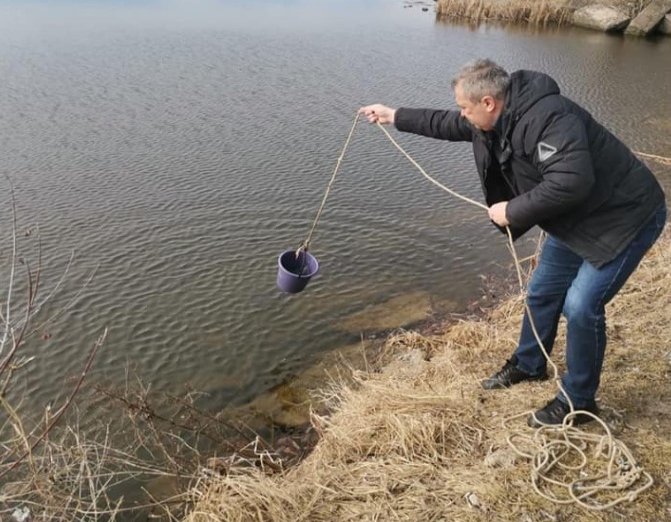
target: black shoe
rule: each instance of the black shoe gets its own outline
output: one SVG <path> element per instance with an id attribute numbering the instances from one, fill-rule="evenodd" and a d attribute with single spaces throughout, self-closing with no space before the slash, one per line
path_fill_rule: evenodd
<path id="1" fill-rule="evenodd" d="M 527 418 L 527 423 L 530 427 L 535 428 L 548 425 L 562 425 L 566 416 L 570 413 L 570 408 L 568 404 L 556 397 L 549 402 L 541 409 L 535 412 Z M 586 423 L 595 420 L 592 416 L 580 413 L 572 417 L 574 426 Z M 574 408 L 579 411 L 586 411 L 598 416 L 599 410 L 595 402 L 586 407 Z"/>
<path id="2" fill-rule="evenodd" d="M 517 358 L 513 355 L 506 363 L 501 370 L 489 378 L 482 381 L 481 386 L 485 389 L 490 390 L 506 388 L 524 381 L 540 381 L 545 380 L 549 377 L 546 372 L 536 375 L 530 375 L 517 368 Z"/>

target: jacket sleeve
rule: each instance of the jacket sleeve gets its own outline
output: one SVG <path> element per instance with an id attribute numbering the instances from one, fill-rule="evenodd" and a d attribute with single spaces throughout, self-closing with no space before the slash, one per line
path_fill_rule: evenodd
<path id="1" fill-rule="evenodd" d="M 399 108 L 396 112 L 395 117 L 395 126 L 399 131 L 412 133 L 438 139 L 454 141 L 472 141 L 473 128 L 467 120 L 461 116 L 459 111 L 403 108 Z"/>
<path id="2" fill-rule="evenodd" d="M 527 132 L 525 139 L 525 149 L 532 158 L 533 164 L 540 174 L 541 182 L 531 190 L 516 197 L 509 201 L 506 212 L 506 217 L 512 226 L 522 228 L 530 227 L 568 212 L 574 207 L 587 199 L 595 183 L 592 161 L 586 130 L 582 122 L 572 114 L 553 115 L 546 120 L 547 124 L 540 132 Z"/>

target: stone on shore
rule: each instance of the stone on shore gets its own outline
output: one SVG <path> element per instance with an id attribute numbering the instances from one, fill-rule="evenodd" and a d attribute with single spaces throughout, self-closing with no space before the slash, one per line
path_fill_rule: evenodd
<path id="1" fill-rule="evenodd" d="M 599 4 L 595 4 L 576 10 L 573 15 L 573 24 L 582 27 L 604 31 L 617 31 L 626 27 L 630 20 L 628 16 L 612 7 Z"/>
<path id="2" fill-rule="evenodd" d="M 671 14 L 667 14 L 660 24 L 659 27 L 659 31 L 664 34 L 669 35 L 671 35 Z"/>
<path id="3" fill-rule="evenodd" d="M 671 9 L 671 0 L 654 0 L 643 9 L 640 14 L 633 19 L 625 31 L 625 34 L 640 36 L 648 35 L 654 29 Z"/>

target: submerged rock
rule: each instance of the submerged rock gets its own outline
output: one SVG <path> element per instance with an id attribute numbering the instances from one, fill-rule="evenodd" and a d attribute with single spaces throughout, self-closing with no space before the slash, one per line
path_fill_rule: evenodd
<path id="1" fill-rule="evenodd" d="M 604 31 L 617 31 L 625 28 L 631 19 L 627 16 L 613 7 L 597 4 L 595 5 L 587 6 L 577 10 L 573 16 L 573 23 L 577 26 Z"/>
<path id="2" fill-rule="evenodd" d="M 354 313 L 335 325 L 336 328 L 358 334 L 362 332 L 369 334 L 407 327 L 428 319 L 433 311 L 439 311 L 448 312 L 456 310 L 457 306 L 455 302 L 440 299 L 430 293 L 422 291 L 417 291 L 400 295 L 383 302 L 366 306 L 363 310 Z"/>

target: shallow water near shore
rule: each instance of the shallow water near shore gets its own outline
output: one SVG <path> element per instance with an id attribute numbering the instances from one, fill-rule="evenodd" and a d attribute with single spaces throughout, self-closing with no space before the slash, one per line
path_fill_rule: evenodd
<path id="1" fill-rule="evenodd" d="M 128 366 L 155 389 L 170 390 L 189 384 L 208 393 L 202 405 L 214 409 L 246 402 L 292 377 L 324 353 L 356 342 L 361 336 L 414 323 L 429 314 L 458 310 L 479 296 L 482 275 L 507 269 L 511 261 L 504 239 L 481 212 L 429 185 L 376 127 L 361 122 L 356 130 L 310 249 L 322 267 L 302 294 L 286 296 L 275 287 L 278 254 L 304 241 L 359 105 L 375 102 L 411 106 L 454 107 L 448 81 L 465 60 L 487 55 L 509 68 L 540 69 L 553 75 L 567 94 L 583 104 L 636 150 L 667 156 L 671 150 L 666 114 L 671 114 L 671 41 L 630 39 L 571 28 L 544 31 L 482 26 L 475 28 L 436 21 L 433 14 L 395 2 L 302 3 L 298 2 L 172 2 L 136 4 L 6 3 L 0 7 L 0 62 L 6 81 L 0 92 L 0 133 L 5 171 L 13 181 L 18 209 L 20 252 L 36 261 L 37 223 L 42 244 L 44 296 L 55 285 L 73 249 L 76 253 L 64 290 L 43 309 L 47 315 L 65 304 L 97 266 L 96 275 L 71 313 L 56 325 L 44 327 L 26 344 L 25 355 L 37 355 L 23 388 L 39 408 L 66 390 L 98 334 L 108 326 L 109 336 L 96 361 L 92 378 L 123 382 Z M 482 198 L 468 145 L 443 143 L 395 133 L 402 145 L 429 173 L 467 197 Z M 11 216 L 4 181 L 2 196 L 3 284 L 6 280 Z M 652 163 L 668 187 L 669 170 Z M 531 251 L 534 243 L 522 240 L 521 252 Z"/>

